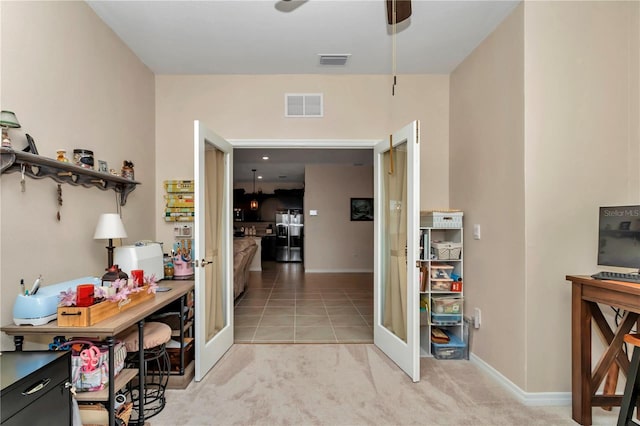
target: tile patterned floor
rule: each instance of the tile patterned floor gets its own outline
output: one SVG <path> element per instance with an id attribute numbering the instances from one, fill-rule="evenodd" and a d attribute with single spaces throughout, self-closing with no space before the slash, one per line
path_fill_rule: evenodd
<path id="1" fill-rule="evenodd" d="M 373 277 L 371 273 L 321 273 L 305 274 L 303 266 L 297 263 L 285 263 L 263 262 L 263 272 L 251 272 L 248 288 L 235 302 L 234 315 L 235 343 L 373 343 Z"/>

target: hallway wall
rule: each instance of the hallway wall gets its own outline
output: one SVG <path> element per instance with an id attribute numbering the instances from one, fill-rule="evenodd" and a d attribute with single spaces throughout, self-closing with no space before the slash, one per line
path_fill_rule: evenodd
<path id="1" fill-rule="evenodd" d="M 373 198 L 373 166 L 318 165 L 307 165 L 305 169 L 305 195 L 304 199 L 305 211 L 305 256 L 304 263 L 306 272 L 373 272 L 373 221 L 350 221 L 350 198 Z M 317 216 L 309 216 L 310 208 L 319 211 Z"/>

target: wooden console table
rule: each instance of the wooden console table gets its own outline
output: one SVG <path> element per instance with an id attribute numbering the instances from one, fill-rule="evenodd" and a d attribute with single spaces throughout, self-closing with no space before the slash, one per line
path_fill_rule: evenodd
<path id="1" fill-rule="evenodd" d="M 638 321 L 640 310 L 640 285 L 626 282 L 597 280 L 587 276 L 565 276 L 572 284 L 572 418 L 581 425 L 592 425 L 592 407 L 597 406 L 601 407 L 620 406 L 622 399 L 622 394 L 615 394 L 615 385 L 617 383 L 618 367 L 626 377 L 630 361 L 622 348 L 624 335 L 629 332 Z M 597 303 L 621 309 L 625 311 L 621 322 L 615 331 L 611 329 Z M 593 371 L 591 367 L 592 363 L 592 319 L 606 348 Z M 595 394 L 605 378 L 611 372 L 612 386 L 605 386 L 604 394 Z"/>
<path id="2" fill-rule="evenodd" d="M 144 368 L 143 340 L 144 322 L 145 318 L 176 300 L 186 296 L 188 292 L 194 288 L 194 281 L 162 281 L 158 283 L 159 287 L 169 287 L 171 291 L 157 292 L 155 297 L 131 308 L 119 314 L 87 327 L 68 327 L 58 326 L 57 321 L 39 326 L 25 326 L 9 325 L 0 327 L 0 330 L 13 337 L 17 351 L 22 350 L 24 336 L 31 335 L 72 336 L 95 337 L 104 338 L 109 348 L 109 385 L 107 394 L 108 408 L 110 415 L 109 426 L 114 426 L 115 422 L 115 382 L 113 375 L 114 369 L 114 350 L 115 336 L 119 334 L 131 326 L 137 324 L 139 332 L 139 347 L 140 369 Z M 144 389 L 143 380 L 139 380 L 140 407 L 143 407 Z M 144 410 L 140 409 L 140 422 L 144 424 Z"/>

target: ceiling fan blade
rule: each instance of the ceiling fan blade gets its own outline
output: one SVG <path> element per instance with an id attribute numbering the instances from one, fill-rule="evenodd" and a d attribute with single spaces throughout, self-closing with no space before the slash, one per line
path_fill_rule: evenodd
<path id="1" fill-rule="evenodd" d="M 396 0 L 396 23 L 399 23 L 405 20 L 411 16 L 411 0 Z M 387 12 L 387 21 L 389 25 L 393 25 L 393 0 L 386 0 Z"/>

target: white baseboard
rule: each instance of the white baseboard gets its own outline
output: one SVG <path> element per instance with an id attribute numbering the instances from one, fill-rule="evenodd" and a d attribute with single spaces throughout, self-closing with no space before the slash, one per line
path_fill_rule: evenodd
<path id="1" fill-rule="evenodd" d="M 305 268 L 305 273 L 373 273 L 373 269 L 309 269 Z"/>
<path id="2" fill-rule="evenodd" d="M 511 381 L 490 365 L 471 352 L 470 360 L 495 379 L 509 391 L 523 404 L 527 406 L 560 406 L 571 405 L 571 392 L 525 392 Z"/>

